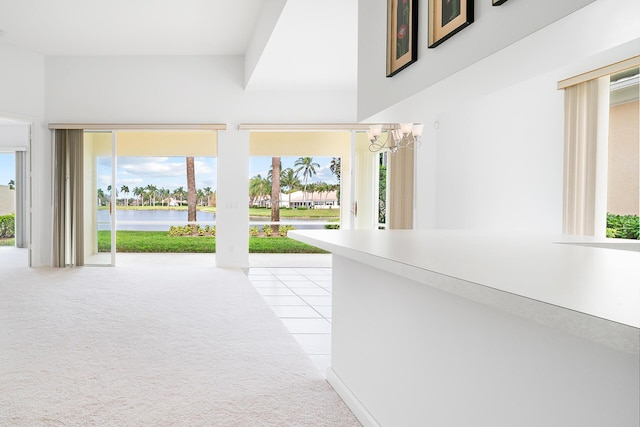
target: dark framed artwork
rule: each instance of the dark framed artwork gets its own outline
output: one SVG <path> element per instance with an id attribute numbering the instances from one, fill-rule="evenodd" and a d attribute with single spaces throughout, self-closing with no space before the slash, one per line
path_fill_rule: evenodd
<path id="1" fill-rule="evenodd" d="M 492 0 L 493 3 L 492 4 L 493 6 L 497 6 L 501 5 L 507 1 L 508 0 Z"/>
<path id="2" fill-rule="evenodd" d="M 418 24 L 418 0 L 387 0 L 387 62 L 386 73 L 387 77 L 393 76 L 411 64 L 417 61 L 417 48 L 416 44 Z"/>
<path id="3" fill-rule="evenodd" d="M 428 47 L 433 48 L 442 43 L 469 25 L 474 22 L 474 4 L 473 0 L 429 0 L 429 28 Z"/>

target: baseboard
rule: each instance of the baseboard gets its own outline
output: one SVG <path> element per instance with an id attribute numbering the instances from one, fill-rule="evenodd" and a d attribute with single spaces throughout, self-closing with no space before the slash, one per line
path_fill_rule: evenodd
<path id="1" fill-rule="evenodd" d="M 382 427 L 373 416 L 340 378 L 334 370 L 330 367 L 327 371 L 327 380 L 329 383 L 343 400 L 356 417 L 364 427 Z"/>

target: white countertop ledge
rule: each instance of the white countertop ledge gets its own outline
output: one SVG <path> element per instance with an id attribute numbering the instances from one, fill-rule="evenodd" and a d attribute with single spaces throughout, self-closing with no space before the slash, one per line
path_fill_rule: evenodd
<path id="1" fill-rule="evenodd" d="M 612 249 L 594 246 L 594 242 L 603 247 L 603 242 L 588 238 L 519 233 L 514 234 L 445 230 L 298 230 L 289 232 L 290 237 L 354 260 L 483 304 L 512 313 L 628 353 L 636 354 L 640 353 L 640 255 L 632 241 L 631 250 Z"/>

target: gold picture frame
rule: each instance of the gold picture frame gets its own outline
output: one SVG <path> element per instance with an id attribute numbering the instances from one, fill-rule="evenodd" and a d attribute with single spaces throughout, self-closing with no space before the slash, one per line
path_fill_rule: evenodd
<path id="1" fill-rule="evenodd" d="M 391 77 L 410 65 L 417 61 L 417 47 L 416 42 L 417 38 L 418 18 L 418 0 L 387 0 L 387 59 L 386 76 Z"/>
<path id="2" fill-rule="evenodd" d="M 474 0 L 429 0 L 429 23 L 428 48 L 434 48 L 474 22 Z"/>

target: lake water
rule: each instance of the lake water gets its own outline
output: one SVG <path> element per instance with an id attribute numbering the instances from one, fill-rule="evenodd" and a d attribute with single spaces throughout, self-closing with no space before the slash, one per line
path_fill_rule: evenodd
<path id="1" fill-rule="evenodd" d="M 186 225 L 188 214 L 186 210 L 130 210 L 116 210 L 117 230 L 124 230 L 151 231 L 168 231 L 170 226 Z M 281 219 L 281 224 L 291 224 L 297 229 L 323 229 L 324 225 L 328 223 L 325 219 Z M 211 212 L 197 211 L 197 223 L 202 226 L 208 225 L 212 226 L 215 225 L 216 217 L 215 213 Z M 98 210 L 98 230 L 110 230 L 110 215 L 108 210 Z M 259 226 L 270 221 L 268 217 L 250 217 L 250 226 L 254 225 Z"/>

